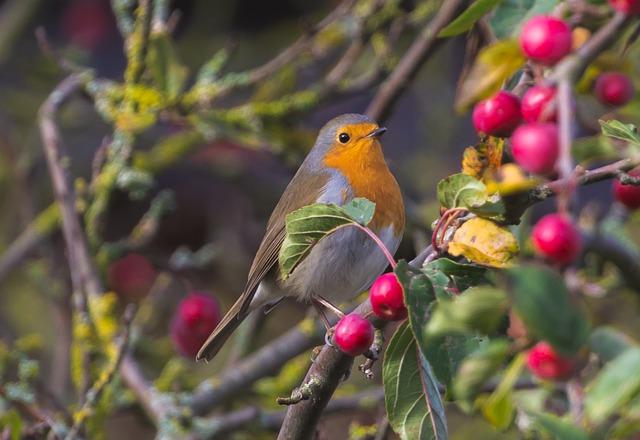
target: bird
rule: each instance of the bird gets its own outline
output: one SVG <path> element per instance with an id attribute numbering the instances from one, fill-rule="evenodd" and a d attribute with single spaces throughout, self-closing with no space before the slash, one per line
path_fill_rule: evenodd
<path id="1" fill-rule="evenodd" d="M 249 314 L 259 309 L 270 309 L 288 296 L 305 303 L 329 305 L 344 302 L 367 290 L 388 265 L 388 261 L 372 239 L 356 228 L 341 228 L 321 239 L 285 280 L 280 277 L 278 267 L 278 255 L 286 235 L 286 216 L 293 211 L 315 203 L 343 205 L 356 198 L 365 198 L 375 203 L 374 215 L 368 226 L 393 255 L 399 246 L 405 227 L 405 211 L 401 189 L 385 161 L 380 138 L 387 130 L 365 115 L 350 113 L 333 118 L 321 128 L 315 143 L 286 188 L 268 220 L 266 231 L 250 268 L 244 290 L 200 348 L 195 360 L 211 361 L 234 331 Z"/>

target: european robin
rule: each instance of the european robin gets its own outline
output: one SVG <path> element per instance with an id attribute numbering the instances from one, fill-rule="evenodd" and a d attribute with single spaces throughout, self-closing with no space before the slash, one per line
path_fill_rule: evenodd
<path id="1" fill-rule="evenodd" d="M 314 146 L 283 193 L 268 222 L 266 232 L 251 266 L 244 291 L 203 345 L 197 355 L 197 360 L 213 358 L 233 332 L 252 311 L 277 304 L 283 297 L 291 297 L 304 302 L 337 303 L 345 301 L 366 290 L 388 265 L 386 258 L 371 238 L 356 228 L 342 228 L 319 241 L 286 280 L 279 279 L 278 255 L 285 236 L 285 219 L 287 214 L 312 203 L 329 203 L 342 205 L 357 197 L 365 197 L 376 204 L 374 216 L 368 226 L 381 240 L 392 254 L 397 250 L 404 230 L 405 214 L 401 191 L 384 158 L 379 138 L 387 130 L 366 116 L 357 114 L 346 114 L 330 120 L 320 131 Z"/>

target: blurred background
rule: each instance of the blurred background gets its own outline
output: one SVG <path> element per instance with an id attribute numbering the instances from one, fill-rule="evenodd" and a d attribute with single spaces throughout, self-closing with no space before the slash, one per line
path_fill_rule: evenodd
<path id="1" fill-rule="evenodd" d="M 128 302 L 139 302 L 135 333 L 134 354 L 147 378 L 162 390 L 189 391 L 239 358 L 289 329 L 306 315 L 305 306 L 285 301 L 266 317 L 253 320 L 250 340 L 228 346 L 211 364 L 196 364 L 191 355 L 181 356 L 176 338 L 171 338 L 171 322 L 181 300 L 194 292 L 201 292 L 219 302 L 221 312 L 227 310 L 244 286 L 246 275 L 271 210 L 324 123 L 342 112 L 363 112 L 378 88 L 374 82 L 365 89 L 327 99 L 307 111 L 286 116 L 264 129 L 264 136 L 246 138 L 234 136 L 196 142 L 185 155 L 159 170 L 140 192 L 116 188 L 100 220 L 101 240 L 114 246 L 103 246 L 98 256 L 99 267 L 109 288 L 119 295 L 118 311 Z M 37 125 L 38 108 L 64 75 L 46 48 L 60 58 L 92 68 L 99 77 L 121 82 L 126 64 L 122 40 L 109 0 L 4 0 L 0 2 L 0 211 L 0 249 L 0 338 L 9 352 L 18 345 L 40 362 L 38 378 L 64 405 L 76 399 L 70 366 L 71 311 L 70 282 L 63 240 L 47 210 L 54 198 Z M 397 257 L 409 259 L 426 244 L 430 223 L 438 216 L 434 190 L 439 179 L 459 170 L 462 150 L 478 141 L 468 114 L 453 110 L 459 78 L 468 66 L 469 36 L 447 39 L 423 67 L 383 124 L 389 129 L 383 140 L 385 155 L 405 194 L 409 225 Z M 169 2 L 174 24 L 173 36 L 179 59 L 193 74 L 221 48 L 234 47 L 225 71 L 243 71 L 267 62 L 338 5 L 336 1 L 272 0 L 187 0 Z M 60 124 L 79 198 L 83 204 L 102 148 L 110 142 L 112 126 L 99 115 L 89 99 L 74 99 L 60 112 Z M 259 381 L 236 400 L 234 407 L 258 403 L 277 411 L 274 395 L 285 395 L 297 384 L 309 365 L 309 352 L 289 362 L 287 374 Z M 104 438 L 153 438 L 156 430 L 126 392 L 112 397 L 123 404 L 104 421 Z M 296 71 L 282 68 L 275 80 L 264 82 L 225 103 L 282 94 L 326 72 L 335 58 L 330 56 Z M 371 409 L 330 414 L 321 424 L 321 438 L 342 438 L 351 428 L 352 438 L 366 438 L 366 426 L 375 423 L 383 408 L 378 404 Z M 623 292 L 593 306 L 597 319 L 624 322 L 638 335 L 637 298 Z M 515 434 L 497 432 L 479 417 L 467 418 L 451 407 L 450 428 L 453 438 L 516 438 Z M 151 151 L 161 140 L 185 132 L 185 121 L 169 118 L 157 122 L 137 138 L 135 149 L 140 152 Z M 583 206 L 596 201 L 601 210 L 611 202 L 608 182 L 581 191 L 580 199 Z M 121 245 L 152 206 L 162 212 L 143 225 L 153 230 L 133 245 Z M 373 384 L 356 371 L 337 393 L 342 396 L 379 383 L 378 369 Z M 233 438 L 273 438 L 273 433 L 249 428 Z M 587 118 L 603 112 L 589 97 L 582 104 Z M 412 35 L 401 34 L 396 44 L 403 50 L 412 42 Z M 115 269 L 114 262 L 132 253 L 143 256 L 143 261 L 131 258 Z M 417 5 L 411 0 L 399 2 L 397 6 L 411 12 Z M 373 51 L 362 58 L 363 69 L 378 56 Z M 149 291 L 127 290 L 127 282 Z M 40 45 L 35 30 L 40 29 Z"/>

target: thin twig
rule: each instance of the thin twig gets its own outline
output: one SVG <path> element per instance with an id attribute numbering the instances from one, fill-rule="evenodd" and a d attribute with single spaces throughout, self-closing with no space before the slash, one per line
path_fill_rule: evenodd
<path id="1" fill-rule="evenodd" d="M 93 413 L 94 409 L 106 387 L 111 383 L 117 372 L 128 348 L 131 325 L 136 312 L 137 307 L 133 304 L 129 304 L 124 312 L 122 326 L 122 332 L 119 343 L 117 345 L 116 354 L 111 363 L 100 376 L 86 394 L 85 402 L 77 413 L 76 420 L 66 436 L 66 440 L 72 440 L 77 437 L 89 416 Z"/>
<path id="2" fill-rule="evenodd" d="M 366 114 L 379 122 L 385 120 L 395 102 L 415 76 L 422 65 L 436 47 L 446 40 L 437 38 L 438 33 L 461 11 L 466 4 L 466 0 L 446 0 L 431 22 L 427 24 L 409 48 L 391 74 L 382 84 L 366 110 Z"/>
<path id="3" fill-rule="evenodd" d="M 564 181 L 564 186 L 558 194 L 557 204 L 559 212 L 569 213 L 570 201 L 575 188 L 574 165 L 572 154 L 573 126 L 572 95 L 571 89 L 572 85 L 568 78 L 563 78 L 558 82 L 557 93 L 558 117 L 559 129 L 558 133 L 559 137 L 559 155 L 557 166 L 560 177 Z"/>

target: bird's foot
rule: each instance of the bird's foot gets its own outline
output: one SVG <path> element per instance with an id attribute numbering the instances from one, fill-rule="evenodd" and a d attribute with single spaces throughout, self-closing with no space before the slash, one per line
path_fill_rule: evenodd
<path id="1" fill-rule="evenodd" d="M 382 351 L 384 344 L 384 337 L 383 333 L 381 329 L 375 329 L 374 340 L 371 346 L 368 351 L 364 353 L 365 361 L 359 366 L 359 370 L 364 374 L 367 379 L 371 380 L 374 376 L 372 368 L 374 364 L 379 357 Z"/>

